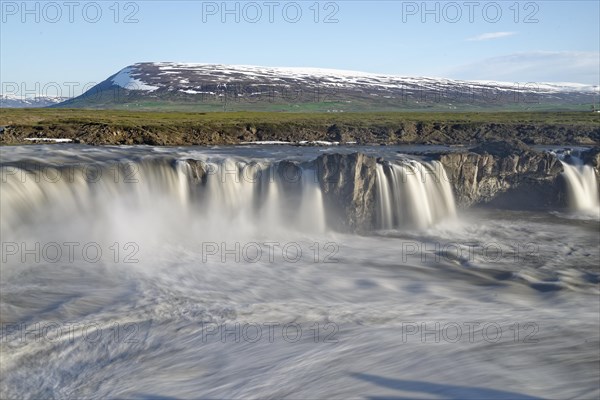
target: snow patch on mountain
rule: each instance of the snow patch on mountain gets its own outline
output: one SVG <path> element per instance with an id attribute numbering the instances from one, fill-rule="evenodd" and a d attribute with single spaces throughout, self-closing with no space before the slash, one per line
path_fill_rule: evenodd
<path id="1" fill-rule="evenodd" d="M 464 87 L 479 87 L 492 88 L 498 90 L 523 90 L 537 92 L 567 92 L 600 93 L 600 87 L 578 83 L 558 82 L 500 82 L 479 80 L 467 81 L 433 77 L 412 77 L 345 70 L 295 67 L 269 67 L 246 65 L 229 65 L 198 63 L 187 63 L 159 62 L 161 63 L 149 63 L 160 70 L 160 75 L 186 75 L 192 73 L 204 76 L 212 76 L 227 80 L 239 79 L 240 75 L 250 80 L 265 78 L 281 80 L 281 78 L 303 81 L 308 80 L 318 80 L 319 84 L 323 84 L 342 87 L 347 86 L 374 86 L 386 88 L 397 88 L 402 85 L 413 85 L 428 89 L 435 90 L 441 86 Z M 132 67 L 140 66 L 144 64 L 136 64 Z"/>
<path id="2" fill-rule="evenodd" d="M 522 83 L 500 82 L 485 80 L 476 80 L 468 82 L 489 86 L 496 86 L 500 88 L 515 88 L 519 86 L 523 89 L 528 89 L 534 91 L 559 92 L 585 92 L 589 93 L 600 92 L 600 87 L 585 84 L 570 82 L 532 82 Z"/>
<path id="3" fill-rule="evenodd" d="M 132 76 L 132 73 L 135 72 L 135 66 L 131 66 L 125 68 L 120 71 L 112 78 L 112 82 L 116 85 L 129 90 L 154 91 L 160 88 L 159 86 L 149 85 L 141 80 L 137 79 Z"/>

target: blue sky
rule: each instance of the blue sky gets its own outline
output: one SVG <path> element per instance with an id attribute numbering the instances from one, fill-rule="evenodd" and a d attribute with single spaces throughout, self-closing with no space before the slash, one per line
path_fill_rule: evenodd
<path id="1" fill-rule="evenodd" d="M 258 1 L 254 2 L 158 1 L 86 1 L 26 2 L 1 0 L 0 79 L 6 93 L 6 84 L 17 83 L 32 91 L 55 82 L 66 91 L 76 81 L 80 87 L 101 81 L 129 64 L 144 61 L 166 61 L 333 68 L 392 74 L 519 82 L 563 81 L 599 85 L 600 55 L 600 1 L 458 1 L 454 2 L 390 1 Z"/>

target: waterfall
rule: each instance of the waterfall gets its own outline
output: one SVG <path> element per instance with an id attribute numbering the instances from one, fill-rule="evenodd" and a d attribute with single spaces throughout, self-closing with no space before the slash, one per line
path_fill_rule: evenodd
<path id="1" fill-rule="evenodd" d="M 302 198 L 300 211 L 298 215 L 300 219 L 300 223 L 304 231 L 308 232 L 321 233 L 325 231 L 325 211 L 323 207 L 323 200 L 321 190 L 315 177 L 315 171 L 306 169 L 302 171 Z"/>
<path id="2" fill-rule="evenodd" d="M 120 166 L 114 163 L 68 166 L 29 164 L 14 166 L 2 166 L 1 214 L 3 231 L 14 233 L 20 229 L 26 237 L 28 225 L 46 225 L 50 232 L 55 226 L 77 225 L 82 233 L 101 233 L 111 238 L 137 228 L 135 233 L 148 236 L 172 228 L 173 232 L 181 232 L 181 226 L 195 224 L 204 232 L 219 236 L 219 233 L 267 233 L 287 229 L 318 233 L 325 232 L 325 213 L 321 191 L 314 170 L 287 163 L 291 170 L 287 175 L 280 173 L 279 162 L 260 163 L 227 158 L 214 160 L 189 160 L 155 159 L 125 163 Z"/>
<path id="3" fill-rule="evenodd" d="M 571 156 L 570 158 L 574 163 L 570 164 L 565 161 L 561 160 L 567 185 L 569 205 L 573 211 L 585 214 L 589 214 L 597 216 L 600 215 L 600 202 L 596 174 L 593 167 L 588 165 L 583 165 L 583 162 L 577 157 Z"/>
<path id="4" fill-rule="evenodd" d="M 35 227 L 38 234 L 45 227 L 50 238 L 58 225 L 70 236 L 84 235 L 114 239 L 140 236 L 158 245 L 161 237 L 171 233 L 185 240 L 198 232 L 207 237 L 236 234 L 278 234 L 284 231 L 296 231 L 321 234 L 327 230 L 324 200 L 318 177 L 318 169 L 314 162 L 268 161 L 257 162 L 236 158 L 212 158 L 208 156 L 201 160 L 166 157 L 148 158 L 120 163 L 115 160 L 80 165 L 38 164 L 2 165 L 1 217 L 3 233 L 21 231 L 24 238 L 29 234 L 28 226 Z M 406 160 L 399 163 L 377 164 L 375 191 L 377 228 L 388 229 L 406 226 L 420 228 L 429 227 L 444 218 L 455 214 L 455 206 L 449 182 L 441 164 Z"/>
<path id="5" fill-rule="evenodd" d="M 238 226 L 253 226 L 263 231 L 271 231 L 287 227 L 306 232 L 325 232 L 325 212 L 320 188 L 314 177 L 315 172 L 307 168 L 303 168 L 291 163 L 285 164 L 292 169 L 291 175 L 281 171 L 279 163 L 263 165 L 241 161 L 226 160 L 218 163 L 210 162 L 207 169 L 214 172 L 208 174 L 204 198 L 208 199 L 204 205 L 204 216 L 215 224 L 231 223 Z"/>
<path id="6" fill-rule="evenodd" d="M 412 160 L 404 160 L 398 164 L 390 163 L 378 164 L 376 172 L 377 176 L 376 204 L 377 227 L 381 229 L 389 229 L 401 227 L 426 228 L 445 218 L 456 215 L 456 208 L 452 191 L 449 180 L 441 163 L 434 161 L 429 163 Z"/>

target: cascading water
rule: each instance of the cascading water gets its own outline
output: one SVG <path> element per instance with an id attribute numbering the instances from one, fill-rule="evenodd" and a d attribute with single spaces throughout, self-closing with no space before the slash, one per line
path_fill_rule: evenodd
<path id="1" fill-rule="evenodd" d="M 207 201 L 202 207 L 206 207 L 205 216 L 215 224 L 234 223 L 244 226 L 254 226 L 265 232 L 292 226 L 301 232 L 316 232 L 321 233 L 325 231 L 325 213 L 320 189 L 313 170 L 299 167 L 293 164 L 293 175 L 288 175 L 279 170 L 279 163 L 262 165 L 258 163 L 236 162 L 228 159 L 222 162 L 210 162 L 206 164 L 208 172 L 204 196 Z M 293 201 L 298 202 L 292 206 Z"/>
<path id="2" fill-rule="evenodd" d="M 408 227 L 425 228 L 430 226 L 444 218 L 454 216 L 456 212 L 455 202 L 449 180 L 441 163 L 434 161 L 430 163 L 411 160 L 406 160 L 398 164 L 389 163 L 377 165 L 377 226 L 381 229 L 390 229 L 400 227 Z"/>
<path id="3" fill-rule="evenodd" d="M 326 229 L 326 214 L 317 171 L 313 163 L 271 162 L 251 162 L 234 158 L 206 159 L 202 160 L 158 158 L 118 164 L 111 162 L 81 166 L 27 165 L 3 167 L 2 213 L 3 229 L 19 230 L 29 223 L 65 224 L 76 219 L 83 235 L 91 231 L 113 237 L 138 226 L 147 235 L 157 234 L 171 227 L 176 232 L 181 224 L 195 223 L 201 225 L 201 230 L 214 233 L 227 230 L 227 226 L 236 226 L 236 231 L 245 233 L 272 232 L 290 229 L 308 233 L 323 233 Z M 402 227 L 425 228 L 456 212 L 451 188 L 443 167 L 438 161 L 429 163 L 412 160 L 406 160 L 398 164 L 378 164 L 376 173 L 377 227 L 383 229 Z"/>
<path id="4" fill-rule="evenodd" d="M 59 167 L 34 165 L 17 167 L 3 166 L 3 187 L 1 192 L 3 229 L 15 233 L 29 223 L 38 224 L 44 220 L 55 226 L 76 219 L 86 232 L 111 229 L 110 235 L 129 230 L 133 220 L 146 231 L 163 231 L 170 226 L 194 222 L 202 224 L 206 232 L 227 231 L 229 226 L 235 226 L 237 231 L 254 232 L 267 232 L 288 227 L 301 231 L 321 233 L 325 231 L 325 214 L 321 192 L 313 170 L 295 167 L 295 176 L 286 176 L 277 172 L 278 163 L 268 164 L 252 163 L 230 159 L 201 161 L 193 160 L 154 160 L 123 164 L 120 168 L 114 164 L 101 164 L 94 168 L 75 166 Z M 298 202 L 291 207 L 290 199 Z M 128 221 L 127 226 L 121 221 Z"/>
<path id="5" fill-rule="evenodd" d="M 570 158 L 571 163 L 561 160 L 568 189 L 569 205 L 572 210 L 576 212 L 596 216 L 600 216 L 600 202 L 598 188 L 598 183 L 595 172 L 593 167 L 588 165 L 584 165 L 580 159 L 572 155 Z"/>

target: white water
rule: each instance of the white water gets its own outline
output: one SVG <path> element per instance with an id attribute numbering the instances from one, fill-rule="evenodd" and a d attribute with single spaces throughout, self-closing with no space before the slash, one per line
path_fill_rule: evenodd
<path id="1" fill-rule="evenodd" d="M 73 213 L 79 217 L 114 219 L 119 230 L 126 228 L 120 224 L 124 213 L 142 218 L 148 215 L 171 215 L 153 229 L 162 229 L 161 223 L 173 224 L 177 217 L 185 220 L 193 215 L 212 231 L 227 224 L 234 224 L 248 233 L 287 229 L 309 233 L 324 233 L 326 229 L 326 213 L 316 171 L 308 167 L 289 172 L 289 176 L 277 171 L 277 163 L 262 163 L 226 158 L 218 160 L 203 159 L 199 161 L 208 172 L 205 185 L 195 180 L 193 167 L 184 160 L 174 162 L 165 160 L 121 164 L 118 168 L 113 164 L 101 164 L 93 168 L 77 166 L 60 169 L 51 165 L 37 168 L 37 172 L 15 167 L 3 167 L 2 215 L 4 227 L 17 230 L 31 217 L 54 219 L 63 219 L 66 214 Z M 429 163 L 407 160 L 399 164 L 377 165 L 377 226 L 382 229 L 405 228 L 427 228 L 444 219 L 457 215 L 450 183 L 440 162 Z"/>
<path id="2" fill-rule="evenodd" d="M 24 338 L 3 329 L 0 344 L 0 398 L 410 398 L 511 399 L 515 398 L 598 398 L 600 304 L 598 300 L 598 224 L 594 221 L 564 220 L 545 213 L 519 212 L 459 212 L 451 225 L 443 220 L 456 213 L 447 186 L 433 181 L 412 161 L 397 161 L 385 184 L 377 184 L 378 198 L 383 199 L 377 215 L 393 215 L 390 224 L 399 227 L 364 236 L 338 233 L 327 230 L 323 197 L 310 165 L 298 161 L 285 180 L 277 173 L 278 162 L 249 157 L 220 157 L 200 151 L 135 150 L 153 157 L 135 160 L 138 182 L 125 183 L 126 168 L 121 168 L 118 181 L 105 159 L 122 157 L 121 150 L 80 147 L 61 156 L 102 166 L 102 178 L 94 182 L 81 176 L 82 166 L 75 169 L 73 181 L 41 179 L 4 166 L 1 190 L 1 242 L 28 243 L 98 242 L 106 255 L 96 264 L 77 253 L 72 261 L 65 255 L 57 262 L 9 254 L 0 266 L 1 323 L 27 324 L 30 334 Z M 280 242 L 272 260 L 265 254 L 258 262 L 203 251 L 207 242 L 232 249 L 254 243 Z M 84 339 L 83 329 L 37 341 L 35 324 L 96 324 L 103 336 Z M 206 327 L 232 329 L 237 324 L 263 325 L 263 337 L 255 342 L 235 333 L 225 338 L 205 334 Z M 406 325 L 424 324 L 435 332 L 435 322 L 464 329 L 456 342 L 442 338 L 439 330 L 423 339 L 419 333 L 406 336 Z M 271 342 L 264 324 L 300 324 L 304 333 L 300 341 L 285 341 L 280 328 Z M 186 159 L 196 158 L 217 169 L 203 183 L 194 178 L 194 168 Z M 281 257 L 284 243 L 299 245 L 303 252 L 298 260 Z M 136 243 L 135 263 L 125 263 L 126 243 Z M 481 249 L 490 244 L 502 246 L 503 256 L 487 255 Z M 48 151 L 43 162 L 64 166 L 64 158 Z M 9 153 L 35 151 L 35 147 L 0 149 L 4 160 Z M 116 262 L 110 245 L 118 241 L 122 250 Z M 292 148 L 278 158 L 287 160 L 303 149 Z M 442 258 L 436 259 L 438 245 L 450 245 Z M 178 162 L 157 158 L 157 154 L 171 154 Z M 485 324 L 492 324 L 488 340 L 483 338 Z M 502 338 L 493 342 L 495 327 L 501 328 Z M 472 340 L 466 326 L 477 321 Z M 336 326 L 335 343 L 327 341 Z M 378 183 L 388 177 L 378 172 Z M 443 335 L 455 336 L 452 328 Z"/>
<path id="3" fill-rule="evenodd" d="M 225 158 L 227 159 L 199 161 L 208 172 L 205 185 L 194 178 L 193 167 L 183 160 L 173 162 L 161 161 L 122 164 L 126 168 L 103 164 L 90 170 L 77 166 L 60 169 L 49 166 L 30 171 L 16 167 L 3 167 L 2 175 L 4 180 L 1 200 L 3 205 L 1 213 L 4 233 L 13 235 L 22 230 L 29 235 L 30 226 L 46 219 L 51 223 L 65 223 L 72 216 L 79 220 L 86 219 L 95 229 L 106 230 L 103 235 L 112 236 L 132 229 L 132 224 L 123 224 L 127 220 L 138 219 L 139 225 L 152 226 L 145 233 L 163 231 L 169 227 L 176 231 L 178 224 L 201 223 L 208 232 L 227 234 L 231 226 L 235 226 L 237 233 L 253 234 L 290 229 L 310 233 L 323 233 L 326 228 L 322 196 L 314 170 L 297 168 L 289 177 L 277 173 L 277 164 L 255 163 Z M 99 218 L 107 220 L 106 224 L 95 223 Z"/>
<path id="4" fill-rule="evenodd" d="M 378 227 L 382 229 L 389 229 L 401 227 L 426 228 L 443 219 L 456 216 L 456 209 L 452 189 L 442 164 L 436 161 L 430 163 L 407 160 L 399 164 L 377 165 L 377 203 Z"/>
<path id="5" fill-rule="evenodd" d="M 567 184 L 570 208 L 576 212 L 589 215 L 598 218 L 600 215 L 600 198 L 598 190 L 598 183 L 593 166 L 585 165 L 579 159 L 572 157 L 576 164 L 570 164 L 564 161 L 562 163 Z"/>

